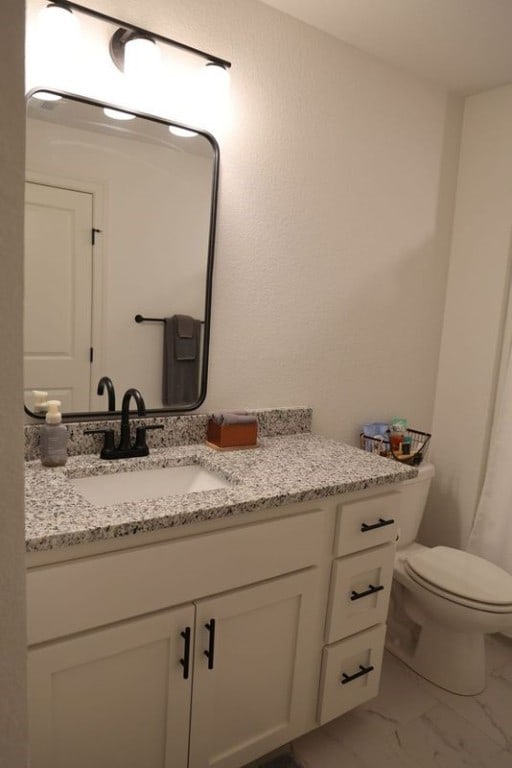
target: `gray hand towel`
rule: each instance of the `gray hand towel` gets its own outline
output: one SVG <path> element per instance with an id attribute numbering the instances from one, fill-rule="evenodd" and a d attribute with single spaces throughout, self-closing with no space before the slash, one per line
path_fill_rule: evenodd
<path id="1" fill-rule="evenodd" d="M 164 405 L 175 406 L 194 403 L 198 400 L 199 392 L 199 381 L 201 334 L 201 322 L 185 315 L 175 315 L 164 320 L 162 399 Z"/>
<path id="2" fill-rule="evenodd" d="M 198 354 L 198 341 L 199 339 L 195 333 L 195 321 L 192 317 L 184 315 L 175 315 L 175 322 L 174 351 L 175 359 L 180 361 L 189 360 L 195 360 Z"/>
<path id="3" fill-rule="evenodd" d="M 185 315 L 176 315 L 177 331 L 180 338 L 193 338 L 194 332 L 194 320 L 192 317 Z"/>

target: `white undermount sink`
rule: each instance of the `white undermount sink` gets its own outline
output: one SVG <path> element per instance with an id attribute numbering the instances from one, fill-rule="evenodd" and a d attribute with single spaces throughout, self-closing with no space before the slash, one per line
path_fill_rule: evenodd
<path id="1" fill-rule="evenodd" d="M 230 483 L 223 477 L 197 465 L 187 465 L 170 467 L 136 470 L 116 473 L 75 478 L 69 480 L 80 494 L 88 501 L 97 506 L 108 506 L 121 503 L 160 498 L 166 496 L 188 494 L 201 491 L 230 487 Z"/>

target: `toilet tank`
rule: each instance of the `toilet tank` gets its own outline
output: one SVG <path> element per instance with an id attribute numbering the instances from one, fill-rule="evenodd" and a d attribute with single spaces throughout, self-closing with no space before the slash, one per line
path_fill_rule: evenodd
<path id="1" fill-rule="evenodd" d="M 403 481 L 398 487 L 400 494 L 398 509 L 399 538 L 397 542 L 397 548 L 399 549 L 413 543 L 416 539 L 423 515 L 431 481 L 435 473 L 434 465 L 426 463 L 419 466 L 419 473 L 417 477 L 409 480 Z"/>

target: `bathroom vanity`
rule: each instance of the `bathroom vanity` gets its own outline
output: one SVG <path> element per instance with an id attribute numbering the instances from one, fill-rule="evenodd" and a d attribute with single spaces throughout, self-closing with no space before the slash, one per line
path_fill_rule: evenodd
<path id="1" fill-rule="evenodd" d="M 263 438 L 256 450 L 220 453 L 199 444 L 158 449 L 147 458 L 108 463 L 90 455 L 71 457 L 65 468 L 49 470 L 27 462 L 27 575 L 30 727 L 33 768 L 141 768 L 206 768 L 237 768 L 377 695 L 396 539 L 397 482 L 415 475 L 416 470 L 345 445 L 306 434 Z M 181 465 L 197 465 L 229 480 L 228 487 L 101 507 L 86 501 L 71 480 L 78 477 Z"/>

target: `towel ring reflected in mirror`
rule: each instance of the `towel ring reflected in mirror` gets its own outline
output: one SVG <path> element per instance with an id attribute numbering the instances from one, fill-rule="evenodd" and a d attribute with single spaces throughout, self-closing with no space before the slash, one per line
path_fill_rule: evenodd
<path id="1" fill-rule="evenodd" d="M 109 376 L 120 393 L 132 386 L 143 392 L 149 415 L 195 411 L 204 401 L 207 389 L 214 252 L 219 176 L 219 147 L 213 135 L 191 128 L 150 115 L 130 111 L 131 120 L 114 120 L 104 110 L 123 112 L 119 107 L 60 91 L 44 89 L 54 100 L 40 99 L 41 91 L 32 91 L 27 100 L 27 199 L 25 327 L 25 412 L 38 420 L 45 416 L 32 410 L 32 390 L 47 390 L 49 399 L 63 400 L 63 416 L 69 421 L 121 415 L 104 410 L 104 401 L 96 395 L 96 385 L 101 376 Z M 197 395 L 193 402 L 162 404 L 163 333 L 138 333 L 134 323 L 161 322 L 172 316 L 188 316 L 201 324 Z M 75 265 L 67 262 L 72 248 L 67 242 L 76 200 L 77 209 L 85 208 L 85 222 L 92 216 L 86 248 L 90 262 L 72 285 Z M 169 125 L 189 129 L 188 136 L 179 137 L 169 131 Z M 153 308 L 150 318 L 136 312 L 141 305 Z M 75 308 L 70 300 L 78 286 L 88 295 L 77 295 Z M 80 354 L 73 333 L 82 334 Z M 80 356 L 80 365 L 73 369 L 72 355 Z M 67 210 L 61 221 L 55 211 Z M 70 205 L 60 193 L 69 192 Z M 55 295 L 48 294 L 55 282 Z M 82 330 L 75 330 L 81 319 Z"/>

